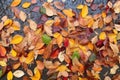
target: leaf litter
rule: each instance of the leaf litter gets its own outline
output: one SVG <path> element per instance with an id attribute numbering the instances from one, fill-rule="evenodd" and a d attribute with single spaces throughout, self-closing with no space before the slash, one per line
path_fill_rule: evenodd
<path id="1" fill-rule="evenodd" d="M 114 22 L 118 19 L 118 15 L 120 12 L 120 1 L 116 1 L 115 3 L 108 1 L 102 12 L 95 14 L 88 13 L 90 8 L 94 11 L 102 8 L 102 4 L 93 4 L 94 0 L 86 0 L 86 4 L 80 4 L 79 2 L 77 6 L 76 5 L 77 13 L 74 9 L 65 7 L 65 3 L 60 1 L 47 0 L 47 2 L 43 1 L 42 6 L 36 6 L 37 0 L 31 0 L 31 2 L 23 2 L 23 4 L 21 0 L 13 0 L 10 6 L 15 18 L 10 18 L 6 15 L 1 18 L 0 27 L 1 32 L 0 49 L 0 65 L 3 69 L 2 68 L 0 72 L 0 76 L 7 72 L 7 80 L 13 80 L 15 77 L 24 80 L 41 80 L 45 74 L 47 75 L 48 79 L 67 80 L 71 79 L 72 80 L 100 80 L 100 74 L 103 70 L 103 66 L 111 68 L 109 74 L 113 75 L 113 77 L 106 75 L 104 80 L 113 80 L 120 79 L 119 74 L 117 74 L 117 70 L 119 70 L 120 56 L 119 52 L 120 48 L 120 42 L 119 44 L 120 36 L 120 24 Z M 35 5 L 31 11 L 38 13 L 42 15 L 38 22 L 29 17 L 32 16 L 19 9 L 20 4 L 22 5 L 21 7 L 27 10 L 30 6 Z M 22 31 L 24 35 L 16 34 L 12 34 L 17 32 L 15 31 L 20 31 L 22 26 L 24 27 Z M 16 18 L 20 20 L 24 23 L 28 23 L 23 26 L 20 22 L 16 20 Z M 101 31 L 97 33 L 96 29 L 100 29 Z M 31 65 L 35 65 L 33 69 L 35 70 L 31 69 Z M 47 73 L 42 72 L 47 69 Z M 96 35 L 92 36 L 93 32 Z M 6 68 L 6 71 L 2 70 Z M 18 68 L 22 67 L 22 69 Z M 43 58 L 41 59 L 38 58 Z"/>

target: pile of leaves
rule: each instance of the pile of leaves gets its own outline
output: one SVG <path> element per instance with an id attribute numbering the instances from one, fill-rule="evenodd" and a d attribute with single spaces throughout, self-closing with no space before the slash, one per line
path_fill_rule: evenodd
<path id="1" fill-rule="evenodd" d="M 37 0 L 31 0 L 31 2 L 25 2 L 21 3 L 23 0 L 13 0 L 10 6 L 11 9 L 14 14 L 14 18 L 10 18 L 7 16 L 2 16 L 0 24 L 0 58 L 3 58 L 0 62 L 0 66 L 5 67 L 6 65 L 7 80 L 11 80 L 15 77 L 22 80 L 40 80 L 45 77 L 49 80 L 79 80 L 101 80 L 99 73 L 103 70 L 103 66 L 111 68 L 110 71 L 105 74 L 104 80 L 116 80 L 120 79 L 120 75 L 116 73 L 119 68 L 118 64 L 120 64 L 120 52 L 119 54 L 120 47 L 120 43 L 118 43 L 120 39 L 120 22 L 118 21 L 120 10 L 120 1 L 112 2 L 108 1 L 105 7 L 101 4 L 98 5 L 93 3 L 93 0 L 86 0 L 86 4 L 79 4 L 75 6 L 78 12 L 69 8 L 65 8 L 64 1 L 55 1 L 51 0 L 43 1 L 43 4 L 40 6 L 35 6 L 32 10 L 33 12 L 40 13 L 41 15 L 39 23 L 30 18 L 31 15 L 26 13 L 18 8 L 19 4 L 22 4 L 22 8 L 26 9 L 33 5 L 37 4 Z M 94 11 L 97 9 L 101 9 L 101 13 L 94 14 L 90 14 L 89 11 L 90 9 Z M 113 74 L 113 77 L 106 76 L 108 73 Z M 2 68 L 0 71 L 0 76 L 2 76 Z M 23 25 L 19 22 L 28 23 Z M 23 35 L 17 32 L 22 31 Z M 48 73 L 43 73 L 45 69 Z"/>

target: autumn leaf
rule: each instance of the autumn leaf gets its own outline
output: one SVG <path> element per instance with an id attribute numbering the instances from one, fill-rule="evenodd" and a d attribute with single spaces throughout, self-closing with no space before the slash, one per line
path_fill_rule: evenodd
<path id="1" fill-rule="evenodd" d="M 88 6 L 86 5 L 84 5 L 82 9 L 81 14 L 82 17 L 86 17 L 88 14 Z"/>
<path id="2" fill-rule="evenodd" d="M 41 74 L 39 70 L 36 68 L 38 67 L 34 68 L 34 76 L 31 77 L 32 80 L 40 80 L 41 78 Z"/>
<path id="3" fill-rule="evenodd" d="M 13 21 L 13 22 L 12 26 L 14 30 L 20 30 L 20 23 L 17 21 Z"/>
<path id="4" fill-rule="evenodd" d="M 23 38 L 22 36 L 17 34 L 17 35 L 14 36 L 11 41 L 11 44 L 20 44 L 18 43 L 22 42 Z"/>
<path id="5" fill-rule="evenodd" d="M 34 52 L 32 51 L 30 52 L 29 52 L 26 58 L 25 63 L 29 64 L 33 61 L 34 57 Z"/>
<path id="6" fill-rule="evenodd" d="M 62 65 L 58 67 L 57 70 L 57 71 L 61 72 L 65 71 L 69 71 L 70 70 L 66 67 L 68 66 Z"/>
<path id="7" fill-rule="evenodd" d="M 13 78 L 13 74 L 10 70 L 7 75 L 7 80 L 12 80 Z"/>
<path id="8" fill-rule="evenodd" d="M 28 20 L 30 28 L 34 31 L 36 31 L 37 27 L 37 26 L 36 22 L 31 19 Z"/>
<path id="9" fill-rule="evenodd" d="M 71 11 L 73 10 L 70 9 L 64 9 L 63 12 L 67 17 L 72 17 L 76 15 Z"/>
<path id="10" fill-rule="evenodd" d="M 23 76 L 24 75 L 26 74 L 21 70 L 17 70 L 12 74 L 17 78 L 19 78 Z"/>
<path id="11" fill-rule="evenodd" d="M 11 52 L 10 52 L 13 57 L 16 57 L 17 56 L 17 52 L 13 49 L 12 48 Z"/>
<path id="12" fill-rule="evenodd" d="M 7 19 L 4 23 L 3 25 L 5 26 L 10 25 L 12 25 L 12 21 L 13 22 L 11 19 Z"/>
<path id="13" fill-rule="evenodd" d="M 6 62 L 4 61 L 0 61 L 0 66 L 7 66 Z"/>
<path id="14" fill-rule="evenodd" d="M 83 7 L 82 3 L 81 5 L 80 3 L 79 6 L 78 4 L 76 8 L 78 9 L 82 9 Z"/>
<path id="15" fill-rule="evenodd" d="M 22 4 L 22 8 L 26 8 L 30 7 L 31 3 L 29 2 L 25 2 Z"/>
<path id="16" fill-rule="evenodd" d="M 20 4 L 22 0 L 13 0 L 11 4 L 11 7 L 15 7 L 19 5 Z"/>
<path id="17" fill-rule="evenodd" d="M 80 57 L 80 55 L 78 51 L 74 51 L 72 55 L 72 60 L 75 58 L 79 59 Z"/>
<path id="18" fill-rule="evenodd" d="M 114 53 L 114 54 L 118 54 L 119 52 L 119 50 L 117 44 L 110 43 L 110 46 Z"/>
<path id="19" fill-rule="evenodd" d="M 6 54 L 6 49 L 2 46 L 0 44 L 0 54 L 1 56 L 5 56 Z"/>
<path id="20" fill-rule="evenodd" d="M 27 16 L 25 12 L 21 11 L 20 10 L 19 17 L 21 21 L 22 19 L 23 23 L 27 18 Z"/>
<path id="21" fill-rule="evenodd" d="M 105 40 L 106 38 L 106 33 L 105 32 L 101 32 L 99 36 L 100 41 L 101 40 Z"/>
<path id="22" fill-rule="evenodd" d="M 42 40 L 45 44 L 49 44 L 51 40 L 51 36 L 50 38 L 49 36 L 45 34 L 43 35 L 42 36 Z"/>

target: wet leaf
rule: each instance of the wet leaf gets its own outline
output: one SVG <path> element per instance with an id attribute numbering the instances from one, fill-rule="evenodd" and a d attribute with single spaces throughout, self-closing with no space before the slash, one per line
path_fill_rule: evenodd
<path id="1" fill-rule="evenodd" d="M 20 78 L 26 74 L 21 70 L 17 70 L 16 71 L 15 70 L 13 74 L 16 78 Z"/>
<path id="2" fill-rule="evenodd" d="M 46 34 L 42 35 L 42 40 L 45 44 L 49 44 L 51 40 L 51 37 Z"/>
<path id="3" fill-rule="evenodd" d="M 23 38 L 22 36 L 17 34 L 17 35 L 14 36 L 11 41 L 11 44 L 20 44 L 18 43 L 22 42 Z"/>
<path id="4" fill-rule="evenodd" d="M 27 18 L 27 16 L 25 12 L 21 11 L 20 11 L 19 15 L 20 21 L 21 19 L 24 23 Z"/>
<path id="5" fill-rule="evenodd" d="M 36 22 L 31 19 L 28 20 L 30 28 L 34 31 L 36 31 L 37 27 L 37 26 Z"/>
<path id="6" fill-rule="evenodd" d="M 86 17 L 88 14 L 88 6 L 86 5 L 84 5 L 82 9 L 81 14 L 82 17 Z"/>
<path id="7" fill-rule="evenodd" d="M 76 15 L 71 11 L 73 10 L 70 9 L 64 9 L 63 12 L 67 17 L 72 17 Z"/>
<path id="8" fill-rule="evenodd" d="M 7 80 L 12 80 L 13 78 L 13 74 L 10 70 L 7 74 Z"/>
<path id="9" fill-rule="evenodd" d="M 22 8 L 29 8 L 31 4 L 30 2 L 25 2 L 22 4 Z"/>
<path id="10" fill-rule="evenodd" d="M 13 0 L 11 4 L 11 7 L 15 7 L 19 5 L 20 4 L 22 0 Z"/>

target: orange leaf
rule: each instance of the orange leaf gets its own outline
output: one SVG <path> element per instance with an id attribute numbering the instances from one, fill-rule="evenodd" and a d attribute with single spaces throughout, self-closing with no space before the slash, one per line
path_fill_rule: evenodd
<path id="1" fill-rule="evenodd" d="M 15 7 L 19 5 L 20 4 L 22 0 L 13 0 L 13 2 L 11 4 L 12 7 Z"/>
<path id="2" fill-rule="evenodd" d="M 64 9 L 63 12 L 67 17 L 72 17 L 76 15 L 71 11 L 73 10 L 70 9 Z"/>
<path id="3" fill-rule="evenodd" d="M 2 46 L 0 44 L 0 54 L 1 56 L 5 56 L 6 54 L 6 49 Z"/>

